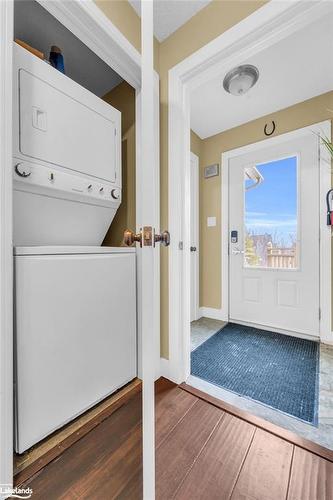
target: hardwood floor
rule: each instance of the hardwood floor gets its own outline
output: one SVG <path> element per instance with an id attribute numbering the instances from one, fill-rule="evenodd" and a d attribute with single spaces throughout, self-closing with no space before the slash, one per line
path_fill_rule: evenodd
<path id="1" fill-rule="evenodd" d="M 169 418 L 172 422 L 167 433 L 164 425 L 164 437 L 157 447 L 157 500 L 187 500 L 201 499 L 208 500 L 333 500 L 333 453 L 294 435 L 256 417 L 251 416 L 183 384 L 179 387 L 171 386 L 163 391 L 163 406 L 169 409 Z M 157 400 L 157 436 L 159 432 L 159 420 L 163 420 L 163 408 Z M 185 407 L 182 390 L 187 392 Z M 182 401 L 184 409 L 180 410 L 178 401 Z"/>
<path id="2" fill-rule="evenodd" d="M 14 454 L 14 479 L 15 485 L 21 484 L 59 456 L 66 450 L 106 419 L 123 405 L 136 394 L 141 392 L 141 381 L 136 379 L 117 391 L 100 403 L 87 411 L 83 414 L 36 445 L 20 455 Z"/>
<path id="3" fill-rule="evenodd" d="M 237 410 L 220 402 L 184 385 L 179 387 L 164 379 L 157 382 L 156 401 L 156 499 L 161 500 L 179 499 L 222 500 L 333 500 L 333 454 L 274 426 Z M 140 500 L 142 496 L 141 453 L 141 396 L 137 395 L 126 404 L 68 449 L 56 460 L 49 464 L 32 479 L 29 485 L 34 491 L 33 499 L 87 499 L 98 500 L 121 499 Z"/>
<path id="4" fill-rule="evenodd" d="M 140 499 L 142 495 L 142 476 L 141 472 L 142 460 L 141 396 L 140 392 L 123 406 L 65 451 L 55 460 L 45 467 L 24 485 L 32 487 L 34 500 L 45 500 L 98 499 L 105 500 L 117 498 L 124 498 Z"/>

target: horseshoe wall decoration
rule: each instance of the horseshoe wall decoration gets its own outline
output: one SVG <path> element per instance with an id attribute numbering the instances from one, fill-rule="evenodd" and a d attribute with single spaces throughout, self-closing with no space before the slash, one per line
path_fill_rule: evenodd
<path id="1" fill-rule="evenodd" d="M 264 131 L 265 135 L 267 136 L 271 136 L 274 132 L 276 128 L 276 126 L 274 120 L 272 122 L 272 129 L 269 133 L 267 130 L 267 126 L 269 125 L 265 124 Z"/>

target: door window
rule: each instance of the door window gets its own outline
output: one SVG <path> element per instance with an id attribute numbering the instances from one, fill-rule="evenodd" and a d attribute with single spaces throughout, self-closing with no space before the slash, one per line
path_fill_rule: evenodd
<path id="1" fill-rule="evenodd" d="M 284 269 L 294 269 L 298 267 L 298 258 L 299 252 L 298 243 L 297 156 L 293 156 L 247 167 L 244 170 L 244 263 L 245 267 Z"/>

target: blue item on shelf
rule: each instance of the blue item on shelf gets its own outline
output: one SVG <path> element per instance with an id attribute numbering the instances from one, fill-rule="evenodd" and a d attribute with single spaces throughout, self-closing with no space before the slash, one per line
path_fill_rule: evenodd
<path id="1" fill-rule="evenodd" d="M 49 59 L 50 62 L 53 67 L 65 74 L 64 61 L 64 59 L 60 48 L 56 46 L 52 46 L 51 49 Z"/>

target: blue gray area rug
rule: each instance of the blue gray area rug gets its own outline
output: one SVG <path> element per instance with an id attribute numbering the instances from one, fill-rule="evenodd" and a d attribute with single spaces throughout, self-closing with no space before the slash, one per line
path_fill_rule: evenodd
<path id="1" fill-rule="evenodd" d="M 258 401 L 313 425 L 317 425 L 318 400 L 319 358 L 319 344 L 315 342 L 245 326 L 230 323 L 202 344 L 191 353 L 191 374 L 200 378 L 245 397 Z"/>

